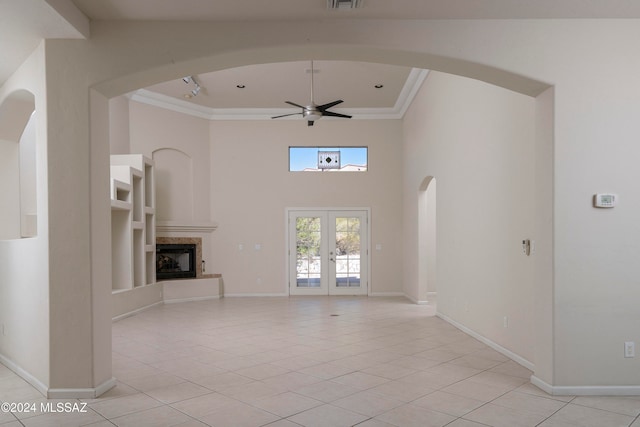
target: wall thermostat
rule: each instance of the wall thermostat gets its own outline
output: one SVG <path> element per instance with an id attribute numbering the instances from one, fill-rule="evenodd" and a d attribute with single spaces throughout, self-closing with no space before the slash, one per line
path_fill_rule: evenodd
<path id="1" fill-rule="evenodd" d="M 614 194 L 594 194 L 594 207 L 601 208 L 611 208 L 617 205 L 618 195 Z"/>

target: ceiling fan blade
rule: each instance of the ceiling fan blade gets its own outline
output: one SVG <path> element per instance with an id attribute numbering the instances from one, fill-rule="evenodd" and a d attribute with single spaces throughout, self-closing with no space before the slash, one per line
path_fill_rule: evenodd
<path id="1" fill-rule="evenodd" d="M 270 118 L 274 119 L 284 117 L 295 115 L 302 115 L 303 113 L 301 112 L 299 113 L 295 113 L 280 115 L 272 117 Z"/>
<path id="2" fill-rule="evenodd" d="M 338 100 L 325 104 L 321 105 L 316 107 L 317 109 L 324 112 L 324 110 L 325 110 L 339 104 L 343 102 L 343 100 Z"/>
<path id="3" fill-rule="evenodd" d="M 323 111 L 323 116 L 333 117 L 348 118 L 352 118 L 352 116 L 338 113 L 327 111 Z"/>
<path id="4" fill-rule="evenodd" d="M 308 126 L 312 126 L 314 125 L 314 121 L 309 120 L 308 122 Z"/>
<path id="5" fill-rule="evenodd" d="M 295 106 L 299 108 L 305 109 L 305 107 L 298 104 L 294 103 L 290 101 L 285 101 L 285 103 Z"/>

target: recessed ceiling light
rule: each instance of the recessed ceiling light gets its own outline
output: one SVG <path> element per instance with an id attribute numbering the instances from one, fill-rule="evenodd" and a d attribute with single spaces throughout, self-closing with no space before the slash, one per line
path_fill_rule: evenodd
<path id="1" fill-rule="evenodd" d="M 382 84 L 377 84 L 374 86 L 376 89 L 380 89 L 384 87 L 384 85 Z"/>
<path id="2" fill-rule="evenodd" d="M 235 86 L 240 89 L 244 89 L 246 86 L 242 84 L 239 84 Z"/>

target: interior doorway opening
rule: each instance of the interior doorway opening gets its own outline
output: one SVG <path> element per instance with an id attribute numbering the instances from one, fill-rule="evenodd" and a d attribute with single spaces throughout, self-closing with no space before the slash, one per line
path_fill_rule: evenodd
<path id="1" fill-rule="evenodd" d="M 436 179 L 432 176 L 428 176 L 422 182 L 419 188 L 418 197 L 418 304 L 425 304 L 434 300 L 437 294 L 437 285 L 436 280 L 437 274 L 436 215 Z"/>

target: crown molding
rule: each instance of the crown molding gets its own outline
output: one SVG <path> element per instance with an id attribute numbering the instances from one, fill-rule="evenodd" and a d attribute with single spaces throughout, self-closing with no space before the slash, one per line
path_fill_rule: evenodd
<path id="1" fill-rule="evenodd" d="M 209 120 L 271 120 L 272 116 L 286 114 L 291 112 L 291 108 L 212 108 L 203 106 L 187 101 L 165 95 L 145 89 L 140 89 L 129 94 L 128 97 L 133 101 Z M 394 106 L 385 108 L 338 108 L 331 110 L 338 113 L 350 115 L 357 120 L 371 120 L 402 119 L 428 74 L 429 70 L 413 68 L 410 73 L 402 89 Z M 283 117 L 281 120 L 300 120 L 297 116 Z M 332 117 L 323 117 L 323 120 L 332 120 Z"/>

